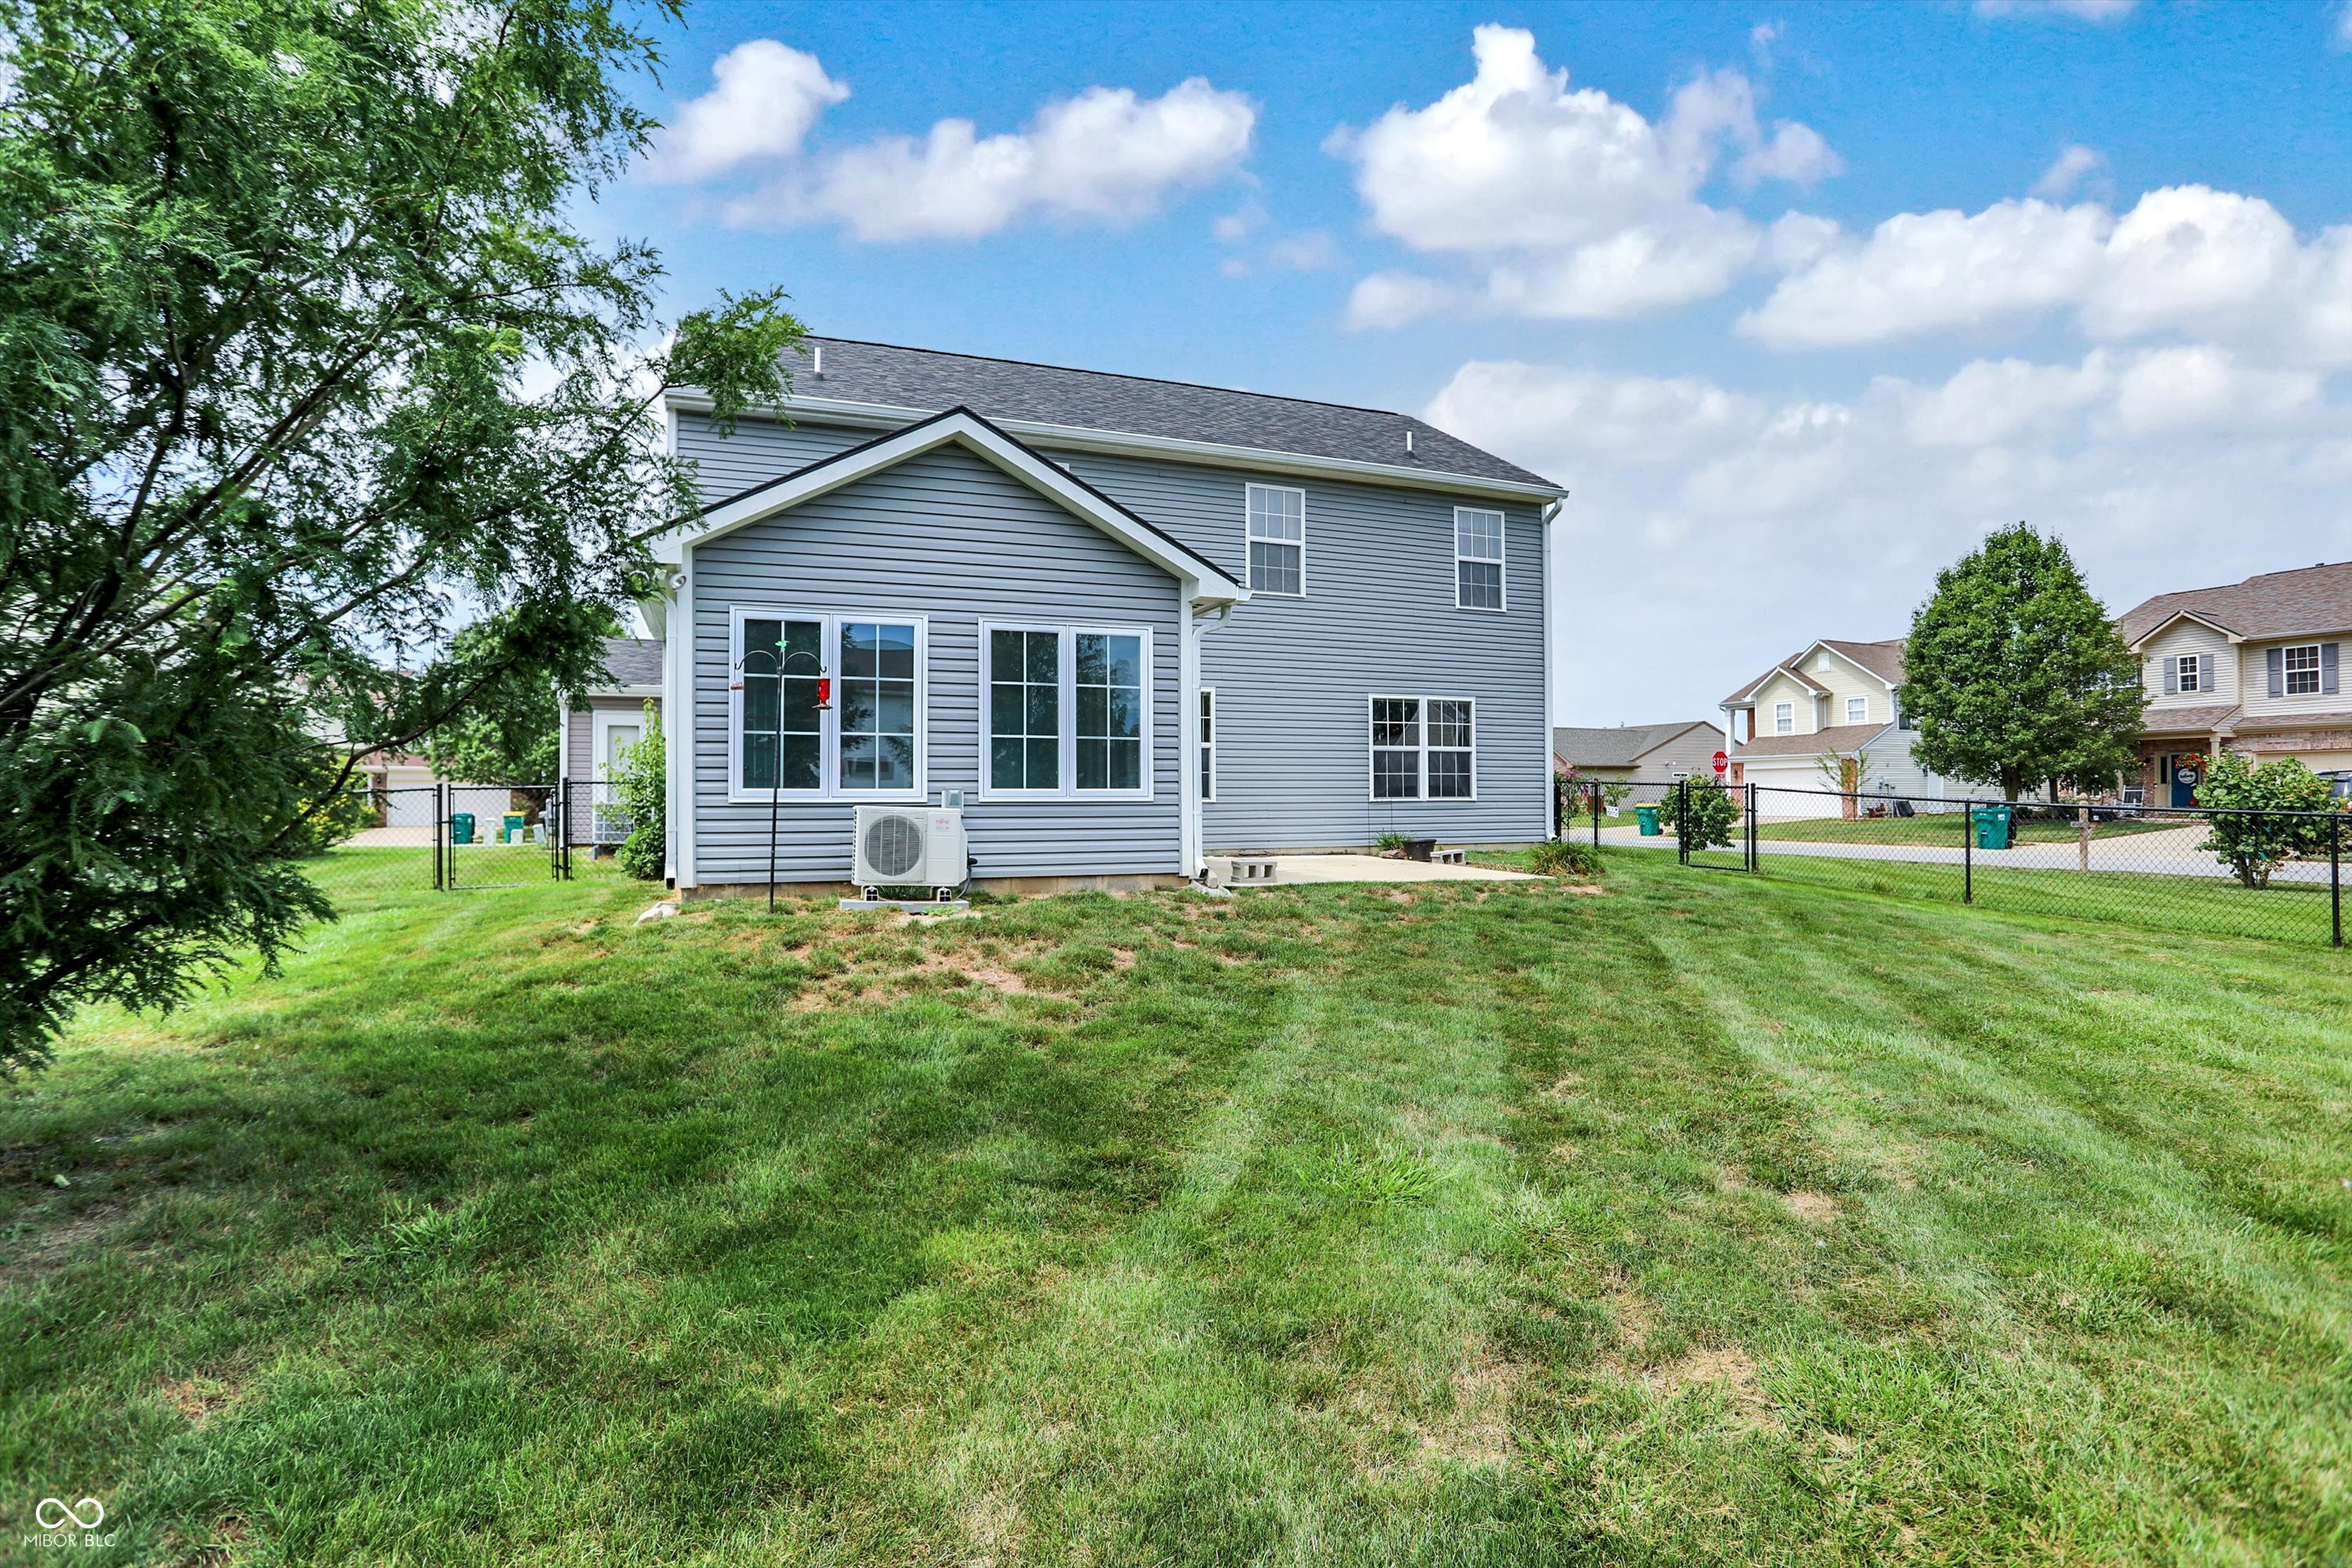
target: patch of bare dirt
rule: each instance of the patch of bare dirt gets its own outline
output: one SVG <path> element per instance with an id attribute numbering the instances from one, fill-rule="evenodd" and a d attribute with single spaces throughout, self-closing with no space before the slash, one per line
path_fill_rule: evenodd
<path id="1" fill-rule="evenodd" d="M 209 1378 L 193 1376 L 162 1383 L 158 1390 L 179 1414 L 194 1426 L 200 1428 L 216 1413 L 233 1402 L 240 1391 L 234 1385 Z"/>
<path id="2" fill-rule="evenodd" d="M 1467 1361 L 1452 1375 L 1453 1405 L 1438 1419 L 1421 1425 L 1418 1434 L 1423 1456 L 1464 1465 L 1498 1466 L 1508 1462 L 1514 1450 L 1509 1420 L 1512 1396 L 1518 1379 L 1518 1369 L 1483 1342 L 1475 1345 Z"/>
<path id="3" fill-rule="evenodd" d="M 72 1255 L 121 1226 L 129 1211 L 121 1205 L 103 1205 L 85 1210 L 72 1218 L 40 1226 L 9 1256 L 0 1258 L 0 1289 L 27 1286 L 66 1264 Z"/>
<path id="4" fill-rule="evenodd" d="M 1652 1396 L 1664 1402 L 1694 1388 L 1713 1385 L 1722 1389 L 1738 1424 L 1757 1429 L 1779 1430 L 1780 1425 L 1772 1411 L 1753 1361 L 1737 1346 L 1696 1349 L 1672 1362 L 1645 1371 L 1641 1379 Z"/>
<path id="5" fill-rule="evenodd" d="M 1782 1202 L 1792 1214 L 1808 1224 L 1823 1225 L 1833 1223 L 1839 1215 L 1840 1208 L 1835 1199 L 1824 1194 L 1807 1190 L 1797 1190 L 1782 1194 Z"/>

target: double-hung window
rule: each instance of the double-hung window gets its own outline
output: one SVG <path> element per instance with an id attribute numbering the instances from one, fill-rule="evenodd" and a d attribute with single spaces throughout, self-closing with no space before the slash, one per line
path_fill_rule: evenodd
<path id="1" fill-rule="evenodd" d="M 1007 795 L 1120 795 L 1149 798 L 1150 793 L 1149 733 L 1150 637 L 1148 629 L 986 625 L 982 626 L 986 687 L 986 794 Z"/>
<path id="2" fill-rule="evenodd" d="M 1216 709 L 1214 689 L 1203 687 L 1200 693 L 1199 731 L 1199 796 L 1203 802 L 1213 802 L 1216 797 Z"/>
<path id="3" fill-rule="evenodd" d="M 2182 692 L 2195 692 L 2209 689 L 2209 683 L 2204 679 L 2203 655 L 2181 655 L 2178 660 L 2178 689 Z"/>
<path id="4" fill-rule="evenodd" d="M 922 779 L 925 623 L 919 617 L 898 618 L 805 616 L 740 608 L 733 616 L 731 794 L 754 799 L 770 794 L 918 795 Z"/>
<path id="5" fill-rule="evenodd" d="M 2322 649 L 2319 644 L 2285 647 L 2283 656 L 2284 695 L 2318 694 L 2322 689 Z"/>
<path id="6" fill-rule="evenodd" d="M 1454 512 L 1454 545 L 1457 607 L 1500 611 L 1506 607 L 1504 569 L 1504 514 L 1494 510 L 1457 508 Z"/>
<path id="7" fill-rule="evenodd" d="M 1372 799 L 1475 799 L 1475 739 L 1474 703 L 1468 700 L 1374 696 L 1370 701 L 1370 795 Z"/>
<path id="8" fill-rule="evenodd" d="M 1845 722 L 1849 725 L 1859 725 L 1868 722 L 1868 703 L 1866 696 L 1849 696 L 1845 700 Z"/>
<path id="9" fill-rule="evenodd" d="M 1774 704 L 1774 733 L 1781 735 L 1791 734 L 1794 730 L 1794 710 L 1792 702 L 1782 701 Z"/>
<path id="10" fill-rule="evenodd" d="M 1246 542 L 1248 555 L 1248 585 L 1254 593 L 1296 596 L 1304 595 L 1304 489 L 1251 484 L 1246 487 Z"/>

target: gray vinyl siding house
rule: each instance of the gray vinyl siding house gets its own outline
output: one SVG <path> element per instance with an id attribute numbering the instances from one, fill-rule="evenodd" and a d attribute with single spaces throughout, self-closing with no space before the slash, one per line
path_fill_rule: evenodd
<path id="1" fill-rule="evenodd" d="M 836 883 L 849 879 L 852 807 L 863 799 L 939 802 L 959 790 L 979 884 L 1126 886 L 1196 877 L 1213 851 L 1363 847 L 1389 830 L 1462 844 L 1528 842 L 1549 832 L 1550 753 L 1546 687 L 1544 528 L 1560 489 L 1402 415 L 825 339 L 813 343 L 782 417 L 744 417 L 722 437 L 692 394 L 671 400 L 672 449 L 697 461 L 706 513 L 670 544 L 669 594 L 645 611 L 666 637 L 665 710 L 692 717 L 670 727 L 673 873 L 684 889 L 758 887 L 769 879 L 772 809 L 779 880 Z M 917 639 L 920 677 L 910 776 L 882 794 L 849 787 L 845 717 L 825 719 L 824 776 L 779 795 L 744 778 L 748 744 L 741 670 L 746 619 L 824 626 L 830 661 L 857 624 L 889 622 Z M 1142 775 L 1116 787 L 1055 789 L 1008 791 L 992 773 L 991 738 L 1004 694 L 987 634 L 1010 627 L 1064 639 L 1110 632 L 1146 647 Z M 1251 487 L 1289 493 L 1261 504 L 1302 518 L 1297 594 L 1251 590 Z M 1374 704 L 1385 720 L 1409 712 L 1415 748 L 1381 747 L 1383 780 L 1374 781 Z"/>

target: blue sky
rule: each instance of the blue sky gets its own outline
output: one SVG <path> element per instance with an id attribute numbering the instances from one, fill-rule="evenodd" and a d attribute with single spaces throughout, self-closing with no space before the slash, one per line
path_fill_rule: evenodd
<path id="1" fill-rule="evenodd" d="M 651 160 L 583 216 L 592 229 L 653 238 L 669 259 L 672 309 L 779 284 L 817 331 L 1415 410 L 1558 479 L 1574 492 L 1555 539 L 1559 718 L 1578 723 L 1708 716 L 1720 694 L 1811 637 L 1896 635 L 1942 563 L 2018 516 L 2064 534 L 2115 610 L 2153 593 L 2351 554 L 2352 424 L 2340 384 L 2352 351 L 2352 34 L 2337 6 L 2065 5 L 698 5 L 644 98 L 672 127 Z"/>

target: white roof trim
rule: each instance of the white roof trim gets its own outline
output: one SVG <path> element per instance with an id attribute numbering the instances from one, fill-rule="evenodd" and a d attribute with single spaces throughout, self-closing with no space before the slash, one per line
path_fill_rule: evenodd
<path id="1" fill-rule="evenodd" d="M 711 507 L 698 521 L 654 542 L 656 558 L 674 564 L 683 559 L 684 551 L 945 445 L 960 445 L 1055 501 L 1179 578 L 1190 601 L 1230 604 L 1248 600 L 1251 592 L 1212 564 L 1145 525 L 1076 478 L 969 411 L 958 409 L 829 458 Z"/>
<path id="2" fill-rule="evenodd" d="M 624 686 L 607 686 L 586 688 L 575 695 L 583 698 L 660 698 L 663 694 L 663 689 L 658 683 Z"/>
<path id="3" fill-rule="evenodd" d="M 1556 500 L 1570 493 L 1562 488 L 1268 449 L 1007 417 L 991 421 L 1011 434 L 1060 447 L 1119 455 L 1169 456 L 1210 465 L 1297 475 L 1361 479 L 1425 489 L 1535 502 Z M 801 412 L 830 422 L 885 429 L 936 416 L 940 411 L 795 395 L 770 414 Z M 685 389 L 665 395 L 666 407 L 709 413 L 712 400 L 699 390 Z"/>
<path id="4" fill-rule="evenodd" d="M 2188 609 L 2181 609 L 2174 612 L 2129 646 L 2132 651 L 2138 652 L 2156 637 L 2183 620 L 2194 621 L 2222 636 L 2232 645 L 2241 644 L 2247 640 L 2245 637 L 2210 618 Z"/>

